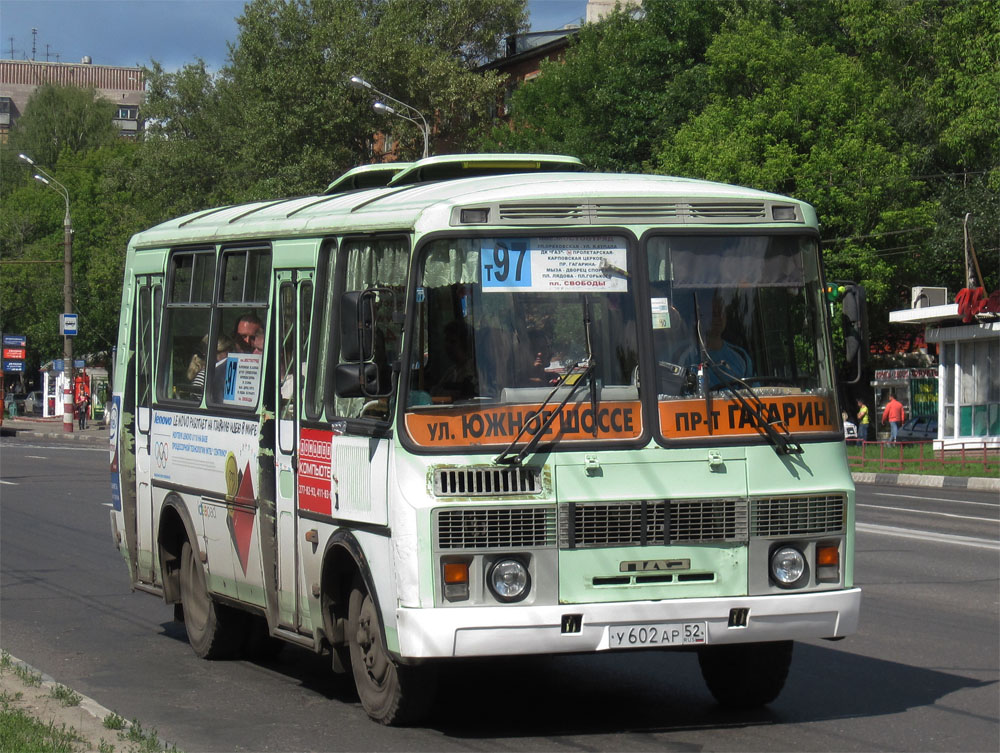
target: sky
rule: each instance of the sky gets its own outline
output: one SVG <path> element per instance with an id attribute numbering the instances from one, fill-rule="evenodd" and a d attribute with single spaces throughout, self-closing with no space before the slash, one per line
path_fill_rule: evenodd
<path id="1" fill-rule="evenodd" d="M 237 33 L 236 17 L 242 13 L 243 0 L 0 0 L 0 58 L 80 62 L 84 56 L 91 56 L 93 64 L 123 66 L 142 66 L 155 59 L 170 71 L 201 57 L 213 71 L 225 64 L 228 52 L 227 42 L 235 42 Z M 587 0 L 528 0 L 532 30 L 558 29 L 567 24 L 580 23 L 586 11 Z"/>

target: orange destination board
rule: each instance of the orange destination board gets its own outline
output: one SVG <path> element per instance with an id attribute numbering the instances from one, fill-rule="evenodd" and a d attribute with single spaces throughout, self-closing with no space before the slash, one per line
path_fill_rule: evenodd
<path id="1" fill-rule="evenodd" d="M 753 412 L 734 399 L 712 399 L 710 413 L 705 398 L 659 402 L 660 427 L 663 435 L 668 438 L 694 438 L 761 434 L 759 421 Z M 776 424 L 780 421 L 789 432 L 829 432 L 837 429 L 833 399 L 813 394 L 762 398 L 762 414 L 768 423 Z"/>
<path id="2" fill-rule="evenodd" d="M 486 407 L 422 408 L 406 413 L 406 428 L 415 443 L 424 447 L 438 447 L 503 445 L 510 442 L 526 426 L 521 438 L 526 442 L 539 431 L 546 418 L 558 409 L 558 402 L 546 407 L 540 418 L 538 412 L 541 405 L 511 405 Z M 600 401 L 596 416 L 589 402 L 575 403 L 564 407 L 542 435 L 541 440 L 577 441 L 582 440 L 595 440 L 594 430 L 596 425 L 596 440 L 624 440 L 638 438 L 642 433 L 642 418 L 641 403 L 637 401 Z"/>

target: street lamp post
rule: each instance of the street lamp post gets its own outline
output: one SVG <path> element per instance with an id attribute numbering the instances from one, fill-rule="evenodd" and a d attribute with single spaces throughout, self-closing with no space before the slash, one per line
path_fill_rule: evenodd
<path id="1" fill-rule="evenodd" d="M 396 108 L 379 101 L 374 102 L 373 109 L 377 112 L 395 115 L 417 125 L 421 129 L 424 141 L 423 154 L 424 159 L 429 156 L 429 142 L 430 128 L 424 116 L 420 111 L 408 104 L 392 97 L 376 89 L 373 85 L 357 76 L 352 76 L 349 81 L 355 87 L 368 89 L 377 95 L 395 104 Z M 407 111 L 417 117 L 419 121 L 410 115 L 404 114 L 400 109 Z"/>
<path id="2" fill-rule="evenodd" d="M 73 234 L 68 189 L 25 154 L 19 154 L 19 158 L 39 171 L 32 177 L 61 194 L 65 200 L 64 233 L 64 313 L 72 313 L 73 308 L 72 297 L 72 246 Z M 65 382 L 63 398 L 63 428 L 65 433 L 72 433 L 74 428 L 73 391 L 74 378 L 72 337 L 64 333 L 64 370 Z"/>

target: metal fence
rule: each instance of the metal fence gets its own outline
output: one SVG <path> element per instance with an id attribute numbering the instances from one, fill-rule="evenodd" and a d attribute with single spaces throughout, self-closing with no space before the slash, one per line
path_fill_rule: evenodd
<path id="1" fill-rule="evenodd" d="M 984 446 L 982 442 L 974 442 L 951 444 L 944 448 L 934 449 L 934 442 L 910 442 L 854 441 L 847 445 L 849 466 L 856 471 L 887 471 L 891 472 L 996 477 L 1000 476 L 1000 448 Z"/>

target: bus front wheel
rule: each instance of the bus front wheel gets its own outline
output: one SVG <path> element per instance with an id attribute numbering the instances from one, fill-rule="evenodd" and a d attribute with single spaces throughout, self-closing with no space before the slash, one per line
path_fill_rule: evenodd
<path id="1" fill-rule="evenodd" d="M 774 700 L 784 687 L 791 661 L 793 646 L 792 640 L 780 642 L 736 644 L 706 646 L 699 649 L 698 656 L 702 674 L 708 688 L 720 705 L 727 708 L 748 709 L 763 706 Z"/>
<path id="2" fill-rule="evenodd" d="M 182 547 L 180 569 L 180 587 L 184 624 L 190 646 L 199 657 L 207 659 L 223 659 L 234 658 L 240 653 L 246 634 L 247 615 L 237 610 L 215 603 L 207 592 L 205 573 L 189 542 L 185 541 Z"/>
<path id="3" fill-rule="evenodd" d="M 402 725 L 417 722 L 427 714 L 433 702 L 435 679 L 431 668 L 403 666 L 395 662 L 385 649 L 376 607 L 366 587 L 358 580 L 354 585 L 350 594 L 347 633 L 353 675 L 358 695 L 364 709 L 372 719 L 386 725 Z"/>

